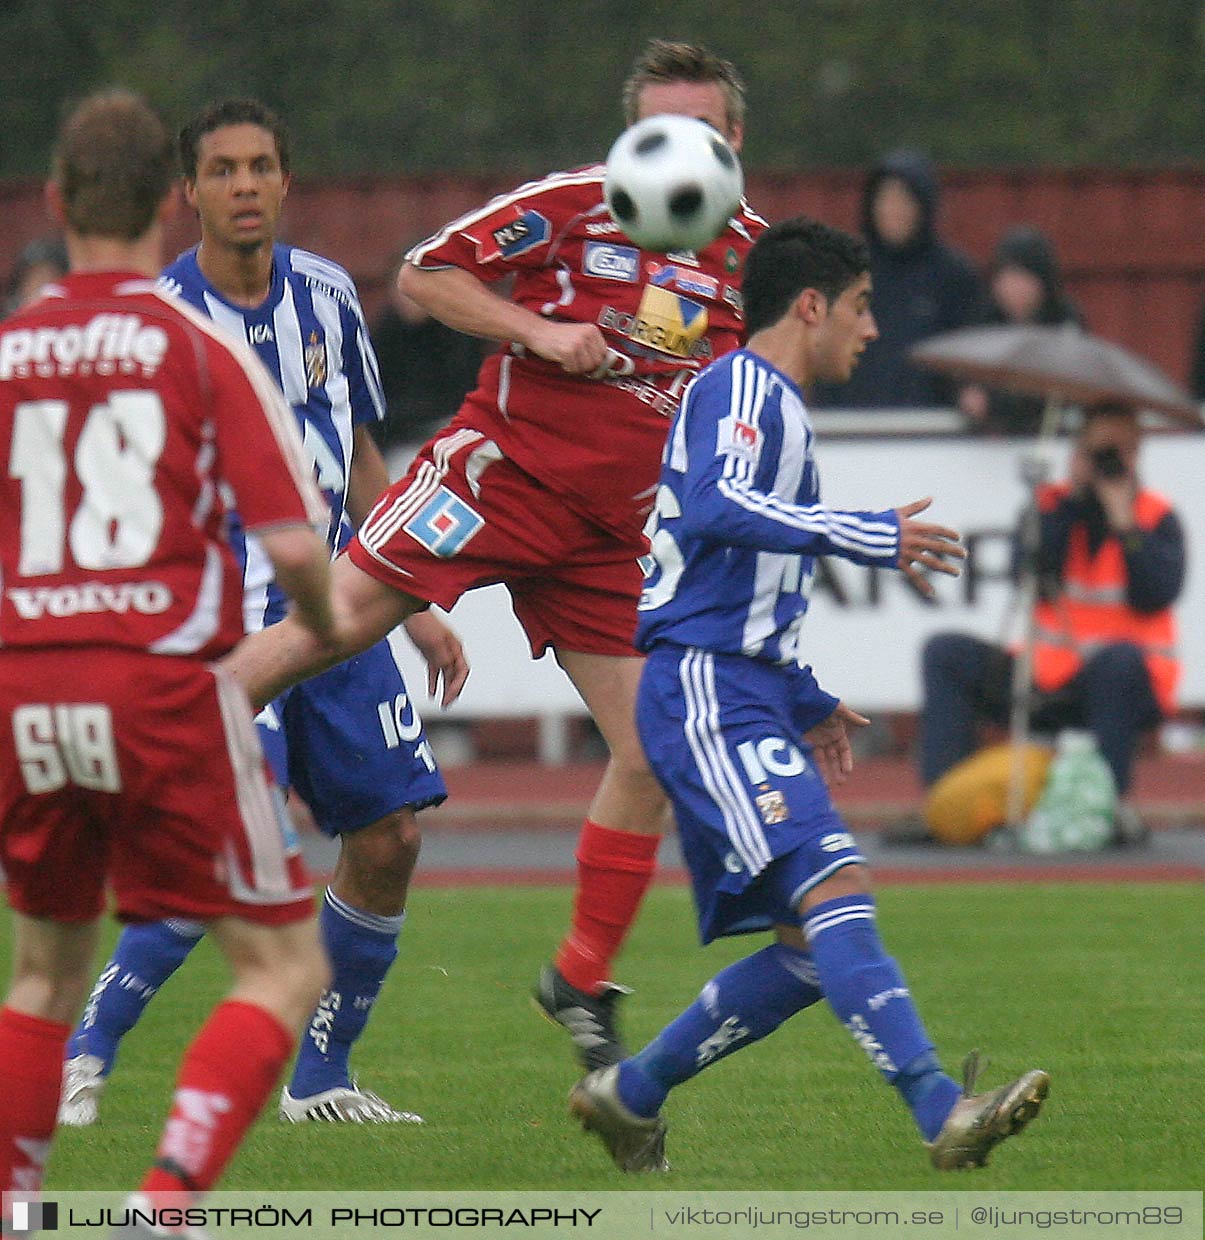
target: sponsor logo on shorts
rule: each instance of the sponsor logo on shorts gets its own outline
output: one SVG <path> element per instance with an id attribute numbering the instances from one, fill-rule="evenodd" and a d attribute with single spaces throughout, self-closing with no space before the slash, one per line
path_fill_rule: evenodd
<path id="1" fill-rule="evenodd" d="M 447 559 L 457 554 L 484 524 L 483 518 L 448 488 L 441 485 L 433 497 L 403 527 L 406 533 L 438 557 Z"/>
<path id="2" fill-rule="evenodd" d="M 639 276 L 639 251 L 632 247 L 615 245 L 599 242 L 587 242 L 583 255 L 583 271 L 589 275 L 632 283 L 636 282 Z"/>
<path id="3" fill-rule="evenodd" d="M 838 852 L 855 848 L 855 842 L 851 834 L 844 832 L 827 834 L 819 840 L 819 847 L 826 852 Z"/>

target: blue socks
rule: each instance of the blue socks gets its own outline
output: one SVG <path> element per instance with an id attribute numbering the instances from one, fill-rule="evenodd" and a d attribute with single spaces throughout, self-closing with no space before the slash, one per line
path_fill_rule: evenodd
<path id="1" fill-rule="evenodd" d="M 398 953 L 397 940 L 406 916 L 404 912 L 395 917 L 380 916 L 356 909 L 342 901 L 327 888 L 319 920 L 334 973 L 330 989 L 324 993 L 303 1035 L 289 1090 L 293 1098 L 304 1098 L 350 1084 L 349 1057 L 352 1045 L 362 1033 L 386 975 Z"/>
<path id="2" fill-rule="evenodd" d="M 357 910 L 341 901 L 328 888 L 319 919 L 335 971 L 331 987 L 323 996 L 302 1041 L 289 1092 L 295 1097 L 305 1097 L 350 1083 L 348 1063 L 351 1046 L 362 1032 L 386 974 L 397 955 L 397 941 L 405 916 L 381 917 Z M 68 1059 L 85 1053 L 101 1058 L 105 1076 L 112 1069 L 120 1041 L 137 1022 L 153 995 L 183 962 L 205 931 L 199 923 L 176 920 L 130 925 L 123 930 L 113 954 L 99 976 L 66 1050 Z"/>
<path id="3" fill-rule="evenodd" d="M 731 965 L 706 984 L 695 1003 L 666 1027 L 644 1050 L 619 1066 L 618 1096 L 631 1111 L 644 1117 L 656 1114 L 671 1089 L 726 1056 L 765 1037 L 791 1016 L 821 999 L 814 966 L 807 954 L 778 942 Z"/>
<path id="4" fill-rule="evenodd" d="M 66 1057 L 70 1059 L 83 1054 L 97 1055 L 103 1062 L 103 1074 L 107 1076 L 113 1066 L 121 1039 L 134 1027 L 151 998 L 183 962 L 205 932 L 201 924 L 180 919 L 166 921 L 130 924 L 122 931 L 111 958 L 101 971 L 85 1006 L 81 1019 L 67 1045 Z"/>
<path id="5" fill-rule="evenodd" d="M 961 1095 L 960 1087 L 941 1070 L 898 964 L 885 953 L 876 930 L 874 900 L 868 894 L 831 899 L 810 910 L 804 921 L 804 929 L 825 997 L 836 1014 L 884 1077 L 900 1091 L 927 1142 L 935 1138 L 951 1108 Z"/>

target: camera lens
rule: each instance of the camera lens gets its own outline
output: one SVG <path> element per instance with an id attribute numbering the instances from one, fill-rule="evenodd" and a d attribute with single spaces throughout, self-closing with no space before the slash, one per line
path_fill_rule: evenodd
<path id="1" fill-rule="evenodd" d="M 1092 451 L 1091 458 L 1094 471 L 1100 478 L 1109 479 L 1122 477 L 1127 471 L 1119 449 L 1115 446 L 1107 446 Z"/>

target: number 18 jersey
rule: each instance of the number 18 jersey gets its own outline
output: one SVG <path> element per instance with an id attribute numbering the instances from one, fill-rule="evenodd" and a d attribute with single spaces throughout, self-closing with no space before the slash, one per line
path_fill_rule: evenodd
<path id="1" fill-rule="evenodd" d="M 258 359 L 190 308 L 157 291 L 151 281 L 127 272 L 71 275 L 28 308 L 0 325 L 0 648 L 103 646 L 209 659 L 229 650 L 242 634 L 242 579 L 226 538 L 225 493 L 232 490 L 249 529 L 304 522 L 324 529 L 328 514 L 305 454 L 293 416 Z"/>

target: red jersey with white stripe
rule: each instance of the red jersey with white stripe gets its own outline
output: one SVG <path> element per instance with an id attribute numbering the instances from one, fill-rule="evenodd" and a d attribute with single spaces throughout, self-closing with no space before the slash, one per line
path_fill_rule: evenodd
<path id="1" fill-rule="evenodd" d="M 766 223 L 743 203 L 722 234 L 703 250 L 663 254 L 639 249 L 617 228 L 603 200 L 604 167 L 597 165 L 532 181 L 457 219 L 411 251 L 409 260 L 420 268 L 461 267 L 487 283 L 513 276 L 511 299 L 537 314 L 559 321 L 597 324 L 616 358 L 604 381 L 571 375 L 514 345 L 493 354 L 483 365 L 477 389 L 470 394 L 452 426 L 478 429 L 499 445 L 505 455 L 564 499 L 570 507 L 627 540 L 637 540 L 656 489 L 664 438 L 685 384 L 704 365 L 739 346 L 742 326 L 739 278 L 746 254 Z"/>
<path id="2" fill-rule="evenodd" d="M 70 275 L 29 308 L 0 325 L 0 647 L 105 646 L 209 659 L 227 651 L 243 634 L 241 575 L 225 538 L 228 487 L 249 529 L 304 522 L 324 529 L 328 515 L 290 410 L 259 360 L 190 307 L 157 291 L 152 281 L 125 272 Z"/>

